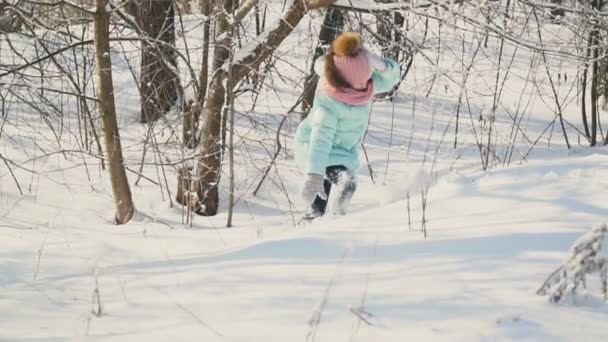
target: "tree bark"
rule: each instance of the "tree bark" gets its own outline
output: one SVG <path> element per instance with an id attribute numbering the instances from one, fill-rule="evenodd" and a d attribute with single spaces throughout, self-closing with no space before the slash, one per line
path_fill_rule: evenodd
<path id="1" fill-rule="evenodd" d="M 376 27 L 378 35 L 383 39 L 379 42 L 382 48 L 382 55 L 388 57 L 390 53 L 391 47 L 390 49 L 390 44 L 393 39 L 392 36 L 392 32 L 389 19 L 390 17 L 390 12 L 384 11 L 376 15 Z"/>
<path id="2" fill-rule="evenodd" d="M 191 14 L 192 12 L 192 0 L 176 0 L 176 5 L 179 6 L 181 13 L 186 14 Z"/>
<path id="3" fill-rule="evenodd" d="M 550 19 L 552 20 L 556 20 L 558 16 L 559 17 L 564 17 L 565 15 L 565 9 L 561 6 L 563 2 L 563 0 L 550 0 L 550 4 L 554 6 L 553 7 L 550 12 Z"/>
<path id="4" fill-rule="evenodd" d="M 592 23 L 591 44 L 593 61 L 592 64 L 591 95 L 590 93 L 591 101 L 591 132 L 590 146 L 595 146 L 597 142 L 598 116 L 597 103 L 598 105 L 598 70 L 599 44 L 599 29 L 597 21 L 593 19 Z M 595 0 L 592 4 L 592 7 L 599 10 L 599 1 Z"/>
<path id="5" fill-rule="evenodd" d="M 344 24 L 344 17 L 340 10 L 336 9 L 329 9 L 325 15 L 323 23 L 319 33 L 318 43 L 312 61 L 310 72 L 305 81 L 302 104 L 302 111 L 303 111 L 301 119 L 304 120 L 313 103 L 317 85 L 319 79 L 314 70 L 314 64 L 317 59 L 325 54 L 324 46 L 331 45 L 339 33 L 342 32 Z"/>
<path id="6" fill-rule="evenodd" d="M 177 74 L 177 66 L 175 50 L 174 5 L 172 0 L 142 0 L 138 7 L 138 23 L 147 36 L 142 42 L 141 71 L 140 79 L 141 89 L 141 122 L 152 123 L 169 111 L 176 103 L 178 96 L 179 78 Z"/>
<path id="7" fill-rule="evenodd" d="M 224 82 L 227 78 L 227 73 L 222 68 L 229 57 L 233 40 L 232 31 L 226 15 L 233 12 L 234 0 L 223 0 L 222 10 L 217 11 L 217 37 L 223 37 L 215 43 L 212 70 L 212 75 L 205 104 L 205 119 L 201 134 L 201 155 L 197 164 L 197 176 L 198 182 L 196 186 L 198 197 L 201 202 L 197 215 L 212 216 L 218 212 L 219 198 L 218 186 L 220 178 L 222 147 L 221 139 L 222 115 L 225 98 L 225 92 Z"/>
<path id="8" fill-rule="evenodd" d="M 117 122 L 114 98 L 114 90 L 113 86 L 111 56 L 109 40 L 109 15 L 105 8 L 107 0 L 96 0 L 97 9 L 94 20 L 95 34 L 94 39 L 97 82 L 97 91 L 102 118 L 106 157 L 109 165 L 109 171 L 116 210 L 115 220 L 118 225 L 126 223 L 133 217 L 134 209 L 129 185 L 124 165 L 120 137 Z"/>
<path id="9" fill-rule="evenodd" d="M 403 26 L 405 22 L 405 17 L 400 12 L 394 12 L 394 34 L 393 38 L 394 44 L 389 57 L 397 61 L 399 60 L 399 53 L 401 49 L 398 47 L 405 45 L 404 36 L 402 31 L 400 30 Z"/>
<path id="10" fill-rule="evenodd" d="M 201 112 L 204 105 L 208 82 L 209 49 L 211 20 L 210 16 L 212 12 L 212 0 L 201 0 L 200 4 L 202 13 L 205 17 L 203 24 L 203 40 L 202 63 L 199 78 L 199 88 L 196 97 L 196 102 L 184 113 L 183 132 L 183 139 L 184 145 L 188 148 L 193 149 L 198 145 L 197 134 Z"/>
<path id="11" fill-rule="evenodd" d="M 593 32 L 590 32 L 587 41 L 586 54 L 583 68 L 584 67 L 581 84 L 582 88 L 581 93 L 581 110 L 582 120 L 586 138 L 590 140 L 591 136 L 590 134 L 587 116 L 586 103 L 586 94 L 588 77 L 589 65 L 589 59 L 591 56 L 591 47 L 593 40 Z"/>

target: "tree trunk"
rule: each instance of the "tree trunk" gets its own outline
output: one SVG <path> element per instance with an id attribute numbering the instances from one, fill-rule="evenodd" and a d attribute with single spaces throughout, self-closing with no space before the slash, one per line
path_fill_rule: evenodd
<path id="1" fill-rule="evenodd" d="M 280 44 L 293 30 L 305 15 L 307 9 L 311 10 L 328 6 L 336 0 L 323 0 L 293 1 L 282 19 L 255 47 L 250 53 L 239 60 L 232 66 L 232 76 L 230 80 L 224 66 L 228 59 L 233 40 L 225 13 L 233 13 L 232 2 L 228 0 L 224 2 L 225 11 L 218 13 L 218 36 L 223 38 L 215 43 L 212 78 L 209 88 L 205 105 L 205 118 L 202 131 L 201 156 L 198 160 L 196 174 L 198 180 L 196 188 L 200 203 L 200 209 L 197 213 L 201 215 L 211 216 L 217 213 L 219 200 L 218 187 L 220 177 L 221 155 L 221 134 L 222 110 L 225 103 L 226 83 L 228 87 L 233 87 L 271 55 Z M 237 10 L 236 23 L 244 17 L 248 11 L 252 9 L 255 2 L 246 1 L 243 6 L 247 9 L 240 8 Z"/>
<path id="2" fill-rule="evenodd" d="M 395 11 L 394 16 L 394 34 L 393 36 L 394 46 L 389 57 L 396 61 L 400 60 L 399 58 L 400 46 L 405 46 L 406 44 L 403 33 L 400 29 L 402 28 L 405 22 L 404 16 L 400 13 Z"/>
<path id="3" fill-rule="evenodd" d="M 588 77 L 589 63 L 589 58 L 591 57 L 591 53 L 593 38 L 593 32 L 591 32 L 588 37 L 586 51 L 586 55 L 584 63 L 584 67 L 581 84 L 582 88 L 581 93 L 581 110 L 582 120 L 586 138 L 590 140 L 591 136 L 590 134 L 587 116 L 586 103 L 586 93 Z"/>
<path id="4" fill-rule="evenodd" d="M 340 10 L 334 9 L 329 9 L 326 13 L 324 19 L 319 35 L 319 41 L 313 57 L 310 72 L 305 81 L 302 103 L 302 111 L 303 111 L 301 119 L 304 120 L 313 103 L 317 84 L 319 79 L 314 70 L 314 64 L 317 59 L 325 54 L 324 46 L 331 45 L 337 36 L 342 31 L 344 24 L 344 17 Z"/>
<path id="5" fill-rule="evenodd" d="M 401 64 L 411 65 L 413 57 L 408 54 L 410 53 L 403 53 L 403 56 L 400 60 L 400 52 L 409 45 L 406 41 L 403 33 L 401 30 L 405 22 L 405 18 L 401 13 L 395 12 L 393 16 L 393 21 L 392 25 L 386 25 L 389 31 L 387 37 L 389 41 L 385 42 L 386 46 L 383 50 L 384 52 L 384 56 L 399 62 Z M 383 98 L 388 97 L 392 99 L 397 90 L 400 85 L 401 81 L 389 92 L 378 94 L 379 97 Z M 407 74 L 408 67 L 403 74 L 403 75 Z M 410 49 L 410 51 L 414 49 Z M 402 76 L 402 78 L 406 76 Z"/>
<path id="6" fill-rule="evenodd" d="M 140 77 L 141 89 L 141 122 L 152 123 L 170 110 L 176 104 L 178 97 L 179 77 L 176 73 L 177 69 L 176 54 L 175 55 L 174 5 L 172 0 L 143 0 L 138 7 L 138 23 L 147 36 L 142 42 L 141 73 Z"/>
<path id="7" fill-rule="evenodd" d="M 176 4 L 179 8 L 181 13 L 184 14 L 191 14 L 192 12 L 192 8 L 191 4 L 192 0 L 176 0 Z"/>
<path id="8" fill-rule="evenodd" d="M 598 105 L 598 62 L 597 62 L 599 55 L 599 38 L 598 40 L 599 33 L 599 29 L 597 21 L 593 19 L 592 23 L 591 44 L 593 61 L 592 66 L 591 93 L 590 95 L 591 99 L 591 135 L 590 146 L 595 146 L 597 142 L 598 116 L 597 103 Z M 598 0 L 595 0 L 592 4 L 593 8 L 599 9 Z"/>
<path id="9" fill-rule="evenodd" d="M 201 0 L 200 4 L 202 13 L 205 17 L 203 24 L 203 48 L 202 63 L 199 78 L 199 88 L 195 103 L 184 113 L 183 132 L 183 140 L 184 144 L 187 148 L 194 149 L 198 144 L 197 135 L 200 116 L 205 101 L 205 97 L 207 93 L 208 77 L 209 51 L 211 21 L 210 16 L 212 9 L 212 0 Z"/>
<path id="10" fill-rule="evenodd" d="M 597 65 L 598 51 L 597 47 L 593 47 L 593 56 L 592 69 L 591 92 L 591 140 L 590 145 L 595 147 L 597 140 L 597 124 L 598 112 L 597 108 L 598 98 L 597 86 L 598 82 L 598 67 Z"/>
<path id="11" fill-rule="evenodd" d="M 115 219 L 117 224 L 125 224 L 132 218 L 134 211 L 130 188 L 126 174 L 116 116 L 112 75 L 111 55 L 109 41 L 109 15 L 106 11 L 105 7 L 107 0 L 96 0 L 97 11 L 94 20 L 95 34 L 94 38 L 97 82 L 97 90 L 102 119 L 105 144 L 105 152 L 108 162 L 112 188 L 116 209 Z"/>
<path id="12" fill-rule="evenodd" d="M 391 49 L 390 44 L 392 40 L 392 32 L 390 24 L 390 12 L 386 11 L 376 15 L 376 25 L 378 36 L 383 39 L 379 42 L 382 48 L 382 55 L 388 57 Z"/>
<path id="13" fill-rule="evenodd" d="M 564 0 L 550 0 L 550 4 L 552 5 L 552 8 L 550 12 L 550 19 L 552 20 L 556 20 L 558 16 L 559 17 L 564 17 L 565 15 L 565 9 L 561 6 L 563 1 Z"/>
<path id="14" fill-rule="evenodd" d="M 223 0 L 223 10 L 217 11 L 217 36 L 223 38 L 217 41 L 214 51 L 212 71 L 212 76 L 205 104 L 205 117 L 201 135 L 201 157 L 198 161 L 197 172 L 198 183 L 196 187 L 199 200 L 201 201 L 200 210 L 196 213 L 206 216 L 212 216 L 217 213 L 219 201 L 218 185 L 220 180 L 220 175 L 222 148 L 221 136 L 222 120 L 222 115 L 226 91 L 223 83 L 227 78 L 227 73 L 222 68 L 227 61 L 229 57 L 233 41 L 233 37 L 226 14 L 233 12 L 235 3 L 231 0 Z"/>

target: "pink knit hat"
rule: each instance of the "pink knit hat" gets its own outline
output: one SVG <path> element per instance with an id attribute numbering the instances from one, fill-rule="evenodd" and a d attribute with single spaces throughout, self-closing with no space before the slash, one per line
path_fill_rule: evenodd
<path id="1" fill-rule="evenodd" d="M 335 54 L 333 58 L 336 68 L 345 81 L 354 89 L 365 89 L 372 75 L 373 71 L 368 61 L 365 51 L 361 50 L 354 56 L 339 55 Z"/>

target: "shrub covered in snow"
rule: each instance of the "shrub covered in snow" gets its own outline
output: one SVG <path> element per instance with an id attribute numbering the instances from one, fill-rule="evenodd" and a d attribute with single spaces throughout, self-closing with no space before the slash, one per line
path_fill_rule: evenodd
<path id="1" fill-rule="evenodd" d="M 559 302 L 568 291 L 574 295 L 581 285 L 586 288 L 586 277 L 595 273 L 599 273 L 600 279 L 601 290 L 604 300 L 608 300 L 608 227 L 605 223 L 595 227 L 589 232 L 577 239 L 570 250 L 570 254 L 566 261 L 555 270 L 547 279 L 537 292 L 540 295 L 550 295 L 550 301 L 554 303 Z"/>

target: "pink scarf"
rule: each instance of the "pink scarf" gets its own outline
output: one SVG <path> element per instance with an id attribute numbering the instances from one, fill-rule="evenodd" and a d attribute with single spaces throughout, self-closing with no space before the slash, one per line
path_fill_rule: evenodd
<path id="1" fill-rule="evenodd" d="M 372 80 L 370 78 L 365 89 L 341 88 L 337 88 L 329 84 L 329 82 L 325 81 L 323 87 L 324 91 L 330 96 L 339 101 L 351 105 L 357 106 L 365 104 L 371 101 L 374 92 L 373 91 L 374 89 Z"/>

